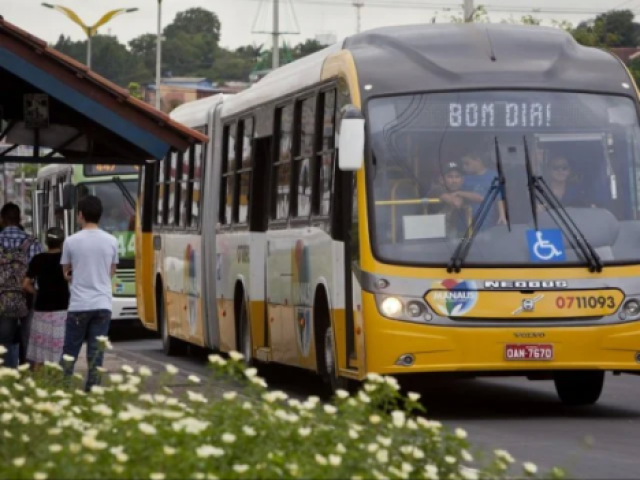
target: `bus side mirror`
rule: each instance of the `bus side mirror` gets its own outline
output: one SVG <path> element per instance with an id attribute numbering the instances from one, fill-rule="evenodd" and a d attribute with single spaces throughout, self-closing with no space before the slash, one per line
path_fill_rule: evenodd
<path id="1" fill-rule="evenodd" d="M 69 210 L 73 209 L 76 202 L 76 187 L 72 184 L 65 184 L 63 188 L 63 205 L 62 205 L 65 210 Z"/>
<path id="2" fill-rule="evenodd" d="M 343 171 L 358 171 L 362 166 L 365 149 L 365 121 L 361 111 L 352 105 L 348 105 L 343 108 L 343 113 L 340 126 L 339 145 L 339 153 L 338 157 L 339 169 Z"/>

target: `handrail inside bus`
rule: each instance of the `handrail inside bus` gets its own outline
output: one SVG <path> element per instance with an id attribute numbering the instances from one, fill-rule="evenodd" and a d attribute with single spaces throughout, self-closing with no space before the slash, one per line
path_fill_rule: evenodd
<path id="1" fill-rule="evenodd" d="M 375 204 L 376 206 L 380 205 L 381 206 L 404 205 L 421 204 L 434 204 L 443 202 L 438 198 L 420 198 L 416 199 L 396 200 L 388 200 L 376 201 Z"/>

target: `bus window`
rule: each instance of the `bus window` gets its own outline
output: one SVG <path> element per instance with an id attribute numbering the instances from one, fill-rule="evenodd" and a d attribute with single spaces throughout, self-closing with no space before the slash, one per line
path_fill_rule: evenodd
<path id="1" fill-rule="evenodd" d="M 164 175 L 165 165 L 166 159 L 161 159 L 156 165 L 156 200 L 157 204 L 156 223 L 158 225 L 163 225 L 164 221 Z"/>
<path id="2" fill-rule="evenodd" d="M 296 144 L 298 151 L 295 160 L 295 178 L 294 183 L 296 187 L 297 196 L 296 200 L 297 212 L 296 216 L 301 218 L 308 217 L 311 211 L 311 186 L 310 169 L 311 161 L 314 151 L 314 142 L 316 111 L 316 97 L 311 97 L 302 101 L 299 106 L 300 122 L 301 126 Z"/>
<path id="3" fill-rule="evenodd" d="M 201 183 L 202 167 L 204 164 L 204 160 L 206 153 L 206 144 L 198 144 L 195 148 L 192 182 L 192 195 L 191 220 L 190 227 L 197 228 L 199 224 L 200 214 Z"/>
<path id="4" fill-rule="evenodd" d="M 533 91 L 523 92 L 494 91 L 412 95 L 372 100 L 369 107 L 371 144 L 377 166 L 370 177 L 375 209 L 375 242 L 379 257 L 389 262 L 429 263 L 436 259 L 450 258 L 472 217 L 476 215 L 496 176 L 498 155 L 503 165 L 506 182 L 506 204 L 498 199 L 489 211 L 466 258 L 466 264 L 525 264 L 533 261 L 529 253 L 527 232 L 534 222 L 527 184 L 527 162 L 531 165 L 534 174 L 542 177 L 556 200 L 536 199 L 535 206 L 539 228 L 561 229 L 554 219 L 560 204 L 604 260 L 637 260 L 637 250 L 632 240 L 640 228 L 634 212 L 634 199 L 640 186 L 635 182 L 625 182 L 635 163 L 633 141 L 639 134 L 633 101 L 625 98 L 605 95 Z M 568 244 L 564 263 L 584 262 L 581 250 Z M 505 208 L 510 213 L 511 230 L 506 228 Z"/>
<path id="5" fill-rule="evenodd" d="M 221 183 L 220 210 L 219 220 L 221 224 L 229 224 L 233 223 L 232 212 L 235 178 L 234 179 L 235 159 L 235 155 L 236 123 L 225 126 L 224 131 L 224 140 L 223 159 Z"/>
<path id="6" fill-rule="evenodd" d="M 171 226 L 177 225 L 177 216 L 178 212 L 177 207 L 178 200 L 176 196 L 177 192 L 176 183 L 178 174 L 177 170 L 178 166 L 178 154 L 174 152 L 171 154 L 170 161 L 170 169 L 168 179 L 168 211 L 167 224 Z"/>
<path id="7" fill-rule="evenodd" d="M 289 217 L 290 194 L 291 164 L 292 131 L 293 123 L 293 105 L 288 105 L 278 110 L 279 140 L 279 155 L 276 163 L 274 163 L 273 182 L 274 190 L 273 194 L 274 202 L 272 212 L 272 218 L 276 220 L 285 220 Z"/>
<path id="8" fill-rule="evenodd" d="M 319 190 L 318 194 L 319 204 L 318 212 L 320 216 L 328 216 L 330 212 L 330 203 L 332 188 L 335 146 L 335 122 L 336 94 L 335 89 L 321 93 L 321 101 L 323 110 L 322 141 L 319 152 L 316 157 L 319 182 L 318 184 Z"/>
<path id="9" fill-rule="evenodd" d="M 184 153 L 179 154 L 178 159 L 178 170 L 176 180 L 177 184 L 176 185 L 177 190 L 176 194 L 179 201 L 177 206 L 178 210 L 179 226 L 185 228 L 188 224 L 188 202 L 190 202 L 188 189 L 189 183 L 189 166 L 193 148 L 192 147 Z"/>
<path id="10" fill-rule="evenodd" d="M 238 171 L 239 192 L 238 199 L 239 203 L 238 212 L 238 223 L 243 224 L 247 224 L 249 217 L 249 203 L 251 179 L 252 142 L 253 134 L 253 119 L 246 119 L 243 123 L 242 134 L 241 164 Z"/>

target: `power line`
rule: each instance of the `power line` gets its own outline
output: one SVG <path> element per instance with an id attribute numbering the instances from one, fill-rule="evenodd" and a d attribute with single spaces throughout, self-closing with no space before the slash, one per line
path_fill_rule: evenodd
<path id="1" fill-rule="evenodd" d="M 605 13 L 611 10 L 606 8 L 555 7 L 527 7 L 512 5 L 495 5 L 489 4 L 484 6 L 491 12 L 512 13 L 553 14 L 589 14 L 596 15 Z M 366 3 L 366 7 L 377 8 L 396 8 L 420 10 L 436 10 L 453 11 L 461 9 L 459 5 L 451 4 L 428 3 L 411 1 L 371 0 Z M 296 3 L 301 4 L 325 6 L 353 7 L 353 3 L 348 0 L 296 0 Z M 633 13 L 640 14 L 640 8 L 634 7 Z M 240 1 L 259 2 L 262 0 L 242 0 Z"/>

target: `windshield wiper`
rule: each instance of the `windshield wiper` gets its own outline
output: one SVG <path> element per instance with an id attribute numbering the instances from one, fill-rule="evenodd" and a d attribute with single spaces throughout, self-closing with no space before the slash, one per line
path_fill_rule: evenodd
<path id="1" fill-rule="evenodd" d="M 497 136 L 495 140 L 496 146 L 496 157 L 497 171 L 498 175 L 494 178 L 478 209 L 472 219 L 471 225 L 468 228 L 453 254 L 447 267 L 448 273 L 460 273 L 462 264 L 469 251 L 477 233 L 484 223 L 499 193 L 501 193 L 503 202 L 505 202 L 505 218 L 510 232 L 511 228 L 505 195 L 506 185 L 501 158 L 499 151 Z"/>
<path id="2" fill-rule="evenodd" d="M 116 185 L 121 191 L 123 195 L 127 201 L 130 205 L 134 212 L 136 211 L 135 200 L 126 187 L 122 181 L 118 176 L 113 176 L 113 180 Z"/>
<path id="3" fill-rule="evenodd" d="M 527 140 L 525 135 L 524 140 L 525 159 L 531 207 L 535 231 L 538 231 L 537 201 L 544 200 L 551 208 L 553 215 L 549 210 L 549 215 L 560 228 L 569 240 L 574 251 L 578 248 L 588 263 L 590 272 L 601 272 L 603 267 L 600 257 L 589 242 L 568 213 L 560 201 L 548 185 L 542 176 L 538 176 L 534 175 L 529 152 Z"/>

